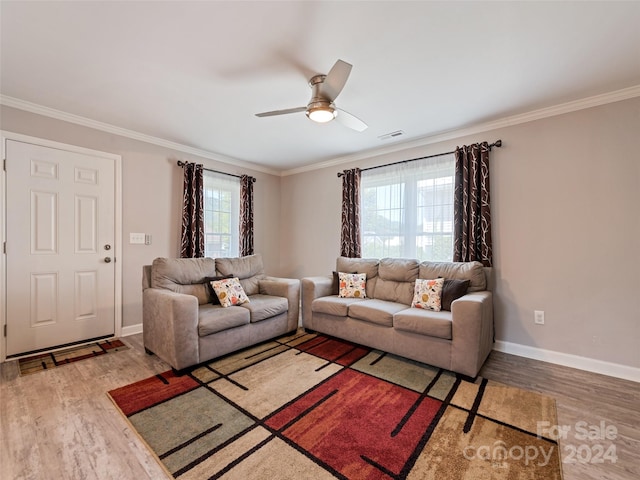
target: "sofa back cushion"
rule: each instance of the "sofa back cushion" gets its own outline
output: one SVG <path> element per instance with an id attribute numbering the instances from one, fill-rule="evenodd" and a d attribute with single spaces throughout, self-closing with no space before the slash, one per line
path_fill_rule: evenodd
<path id="1" fill-rule="evenodd" d="M 378 268 L 378 276 L 373 297 L 377 299 L 390 301 L 404 304 L 411 305 L 413 297 L 415 281 L 418 277 L 419 271 L 419 265 L 418 261 L 414 259 L 392 258 L 384 258 L 380 260 Z"/>
<path id="2" fill-rule="evenodd" d="M 370 298 L 373 297 L 377 279 L 378 281 L 378 269 L 379 259 L 374 259 L 352 258 L 346 257 L 338 257 L 336 263 L 336 272 L 366 274 L 366 296 Z"/>
<path id="3" fill-rule="evenodd" d="M 239 279 L 244 291 L 248 295 L 254 295 L 259 293 L 259 283 L 261 279 L 265 278 L 262 256 L 258 254 L 243 257 L 229 258 L 216 258 L 216 270 L 218 275 L 232 275 Z"/>
<path id="4" fill-rule="evenodd" d="M 474 292 L 487 290 L 487 283 L 484 269 L 482 263 L 477 261 L 469 262 L 430 262 L 426 261 L 419 264 L 419 278 L 424 279 L 434 279 L 440 277 L 448 279 L 470 280 L 468 292 Z"/>
<path id="5" fill-rule="evenodd" d="M 199 304 L 205 304 L 211 302 L 210 291 L 205 279 L 215 275 L 216 267 L 215 259 L 211 258 L 156 258 L 153 262 L 151 268 L 151 287 L 156 288 L 163 288 L 178 293 L 193 295 L 197 297 Z"/>

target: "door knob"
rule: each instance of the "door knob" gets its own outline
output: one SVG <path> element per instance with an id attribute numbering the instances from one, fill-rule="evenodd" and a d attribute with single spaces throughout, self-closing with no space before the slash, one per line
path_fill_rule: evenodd
<path id="1" fill-rule="evenodd" d="M 110 263 L 111 261 L 111 257 L 105 257 L 104 259 L 105 263 Z"/>

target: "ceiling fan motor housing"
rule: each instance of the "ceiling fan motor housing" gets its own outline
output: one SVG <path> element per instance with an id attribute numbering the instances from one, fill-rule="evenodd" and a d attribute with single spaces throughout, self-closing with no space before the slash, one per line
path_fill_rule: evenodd
<path id="1" fill-rule="evenodd" d="M 307 117 L 317 122 L 322 123 L 330 121 L 336 117 L 336 111 L 333 103 L 324 96 L 321 91 L 321 87 L 327 75 L 320 74 L 313 77 L 309 80 L 309 84 L 312 89 L 312 97 L 310 102 L 308 103 L 306 113 Z"/>

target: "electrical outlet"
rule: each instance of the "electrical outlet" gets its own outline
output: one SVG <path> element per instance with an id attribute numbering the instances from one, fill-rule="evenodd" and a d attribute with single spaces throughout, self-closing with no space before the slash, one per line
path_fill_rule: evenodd
<path id="1" fill-rule="evenodd" d="M 535 310 L 534 313 L 534 320 L 535 324 L 543 325 L 545 322 L 544 315 L 544 311 Z"/>

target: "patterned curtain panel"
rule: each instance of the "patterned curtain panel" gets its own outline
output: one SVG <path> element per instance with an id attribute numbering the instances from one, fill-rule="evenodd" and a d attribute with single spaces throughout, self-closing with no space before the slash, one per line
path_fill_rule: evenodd
<path id="1" fill-rule="evenodd" d="M 245 256 L 254 254 L 254 225 L 253 184 L 256 178 L 246 175 L 242 175 L 240 181 L 240 231 L 239 246 L 240 256 Z"/>
<path id="2" fill-rule="evenodd" d="M 343 171 L 342 206 L 341 245 L 341 250 L 340 255 L 346 257 L 357 258 L 361 257 L 360 211 L 360 195 L 361 173 L 360 169 L 356 168 Z"/>
<path id="3" fill-rule="evenodd" d="M 492 247 L 490 201 L 489 155 L 490 148 L 487 142 L 467 146 L 457 147 L 455 153 L 454 233 L 454 250 L 453 261 L 480 261 L 486 266 L 492 266 Z"/>
<path id="4" fill-rule="evenodd" d="M 184 258 L 203 257 L 205 250 L 204 225 L 203 196 L 203 164 L 185 163 L 183 167 L 184 171 L 182 224 L 181 239 L 181 247 L 180 256 Z"/>

